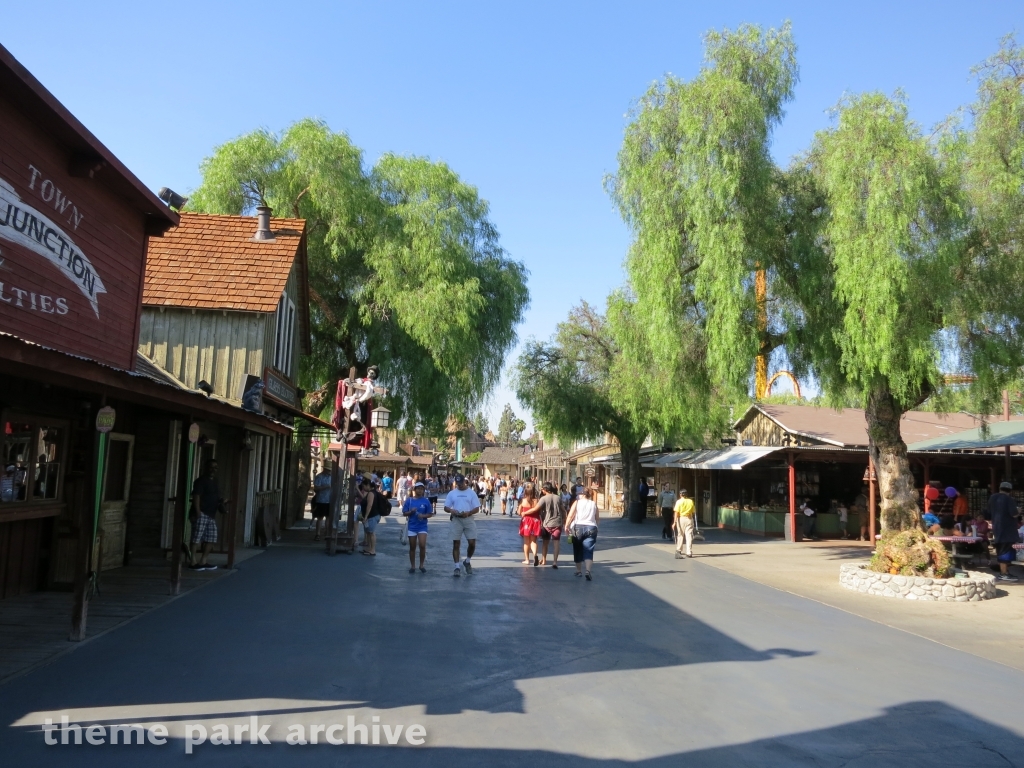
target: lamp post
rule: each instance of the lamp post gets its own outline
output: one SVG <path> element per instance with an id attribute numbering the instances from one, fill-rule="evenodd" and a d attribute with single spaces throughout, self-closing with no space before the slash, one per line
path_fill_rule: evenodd
<path id="1" fill-rule="evenodd" d="M 334 422 L 338 441 L 341 447 L 332 470 L 332 497 L 326 545 L 327 553 L 333 555 L 338 545 L 342 487 L 348 490 L 348 507 L 345 534 L 347 539 L 351 537 L 349 552 L 354 551 L 356 534 L 354 514 L 355 494 L 354 459 L 353 466 L 349 466 L 349 441 L 361 436 L 362 446 L 359 455 L 375 455 L 378 451 L 376 442 L 373 438 L 373 429 L 387 427 L 390 420 L 390 411 L 382 406 L 372 410 L 367 425 L 361 406 L 369 407 L 374 396 L 386 394 L 386 389 L 376 386 L 378 366 L 370 365 L 365 378 L 357 378 L 355 367 L 350 368 L 348 379 L 339 381 L 336 401 L 339 407 L 335 414 Z M 357 424 L 360 428 L 353 432 L 349 431 Z"/>

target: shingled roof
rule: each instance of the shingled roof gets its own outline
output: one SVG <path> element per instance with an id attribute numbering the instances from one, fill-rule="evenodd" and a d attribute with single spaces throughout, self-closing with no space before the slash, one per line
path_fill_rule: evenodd
<path id="1" fill-rule="evenodd" d="M 517 464 L 518 460 L 523 453 L 522 448 L 506 448 L 495 446 L 489 446 L 484 448 L 476 463 L 483 464 L 506 465 L 512 465 Z"/>
<path id="2" fill-rule="evenodd" d="M 271 218 L 270 227 L 276 238 L 271 241 L 252 241 L 258 225 L 255 217 L 190 213 L 181 213 L 179 226 L 170 229 L 162 237 L 149 239 L 142 305 L 261 312 L 275 312 L 293 265 L 298 260 L 302 302 L 307 305 L 305 219 Z"/>
<path id="3" fill-rule="evenodd" d="M 742 431 L 758 412 L 763 413 L 787 432 L 826 444 L 842 447 L 866 447 L 868 442 L 865 414 L 862 409 L 850 408 L 839 411 L 830 408 L 796 405 L 757 404 L 752 405 L 734 425 L 735 430 Z M 981 418 L 964 413 L 940 413 L 921 411 L 908 411 L 901 418 L 901 431 L 903 439 L 908 443 L 948 436 L 979 426 Z"/>

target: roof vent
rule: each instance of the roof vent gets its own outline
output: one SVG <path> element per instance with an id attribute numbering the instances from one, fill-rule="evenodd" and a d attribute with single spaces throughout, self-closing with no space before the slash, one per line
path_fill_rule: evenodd
<path id="1" fill-rule="evenodd" d="M 262 241 L 275 241 L 274 235 L 270 228 L 270 219 L 272 208 L 265 206 L 260 206 L 256 208 L 258 225 L 257 230 L 252 240 L 257 242 Z"/>

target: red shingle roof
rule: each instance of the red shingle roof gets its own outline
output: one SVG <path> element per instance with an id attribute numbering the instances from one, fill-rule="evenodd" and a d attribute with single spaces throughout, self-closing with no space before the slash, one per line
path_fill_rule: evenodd
<path id="1" fill-rule="evenodd" d="M 300 258 L 301 297 L 305 298 L 305 219 L 272 218 L 270 227 L 275 236 L 274 241 L 252 241 L 258 225 L 255 217 L 190 213 L 181 213 L 180 225 L 169 230 L 162 237 L 149 239 L 142 305 L 266 312 L 274 312 L 296 259 Z"/>

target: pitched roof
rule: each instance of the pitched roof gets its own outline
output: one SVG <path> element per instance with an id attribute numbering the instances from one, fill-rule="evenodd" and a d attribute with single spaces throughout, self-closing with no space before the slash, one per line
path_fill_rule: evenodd
<path id="1" fill-rule="evenodd" d="M 133 206 L 147 217 L 149 234 L 156 235 L 178 221 L 178 214 L 172 211 L 150 190 L 13 56 L 7 49 L 0 45 L 0 93 L 26 112 L 37 128 L 65 146 L 76 173 L 81 173 L 95 179 L 94 183 L 108 188 L 127 199 Z"/>
<path id="2" fill-rule="evenodd" d="M 865 415 L 863 409 L 849 408 L 839 411 L 825 407 L 764 404 L 759 403 L 751 406 L 745 414 L 734 424 L 734 430 L 742 430 L 758 411 L 763 413 L 790 433 L 840 447 L 867 446 L 868 442 Z M 981 422 L 980 418 L 964 413 L 940 413 L 920 411 L 911 411 L 904 414 L 901 420 L 901 432 L 904 441 L 909 444 L 933 438 L 948 436 L 977 427 Z"/>
<path id="3" fill-rule="evenodd" d="M 272 218 L 270 227 L 276 238 L 271 241 L 252 241 L 258 225 L 255 217 L 190 213 L 182 213 L 179 226 L 170 229 L 162 237 L 149 239 L 143 300 L 143 305 L 262 312 L 274 312 L 294 264 L 299 260 L 302 304 L 306 304 L 305 219 Z"/>
<path id="4" fill-rule="evenodd" d="M 522 454 L 521 448 L 506 448 L 495 446 L 489 446 L 484 448 L 476 463 L 502 465 L 512 465 L 517 463 L 518 459 Z"/>

